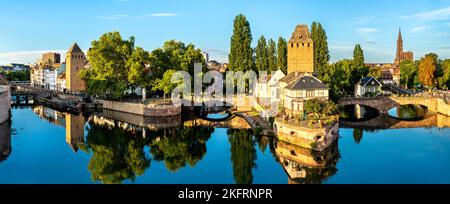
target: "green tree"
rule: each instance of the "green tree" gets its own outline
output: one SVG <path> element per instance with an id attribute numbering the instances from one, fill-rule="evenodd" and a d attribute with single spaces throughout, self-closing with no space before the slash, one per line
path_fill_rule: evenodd
<path id="1" fill-rule="evenodd" d="M 359 70 L 359 68 L 363 68 L 365 65 L 365 60 L 363 51 L 360 45 L 358 44 L 357 43 L 354 49 L 353 56 L 353 65 L 356 66 Z"/>
<path id="2" fill-rule="evenodd" d="M 313 22 L 311 28 L 311 33 L 314 44 L 314 67 L 316 71 L 319 76 L 319 78 L 322 78 L 329 64 L 330 56 L 328 47 L 327 36 L 326 32 L 323 28 L 321 24 L 318 22 Z"/>
<path id="3" fill-rule="evenodd" d="M 101 95 L 105 94 L 108 98 L 119 99 L 123 97 L 125 91 L 129 86 L 128 78 L 129 68 L 126 64 L 133 53 L 135 40 L 133 36 L 127 40 L 123 40 L 121 35 L 117 32 L 110 32 L 101 36 L 99 40 L 92 41 L 91 48 L 88 52 L 88 59 L 92 67 L 91 69 L 83 69 L 81 72 L 81 76 L 87 83 L 87 89 L 88 93 Z"/>
<path id="4" fill-rule="evenodd" d="M 271 38 L 268 42 L 268 71 L 271 72 L 277 71 L 277 46 L 274 40 L 272 39 Z"/>
<path id="5" fill-rule="evenodd" d="M 447 89 L 450 87 L 450 59 L 447 59 L 442 62 L 442 70 L 443 74 L 442 75 L 439 79 L 438 77 L 439 86 L 440 88 Z"/>
<path id="6" fill-rule="evenodd" d="M 235 180 L 237 184 L 253 184 L 253 169 L 256 168 L 256 162 L 257 156 L 255 146 L 255 141 L 250 131 L 246 130 L 229 130 L 228 133 L 229 140 L 231 147 L 231 159 L 233 166 L 233 173 Z"/>
<path id="7" fill-rule="evenodd" d="M 253 70 L 254 68 L 253 54 L 253 50 L 251 46 L 252 41 L 252 37 L 250 25 L 246 18 L 243 14 L 240 14 L 234 18 L 234 25 L 233 34 L 231 38 L 231 42 L 229 58 L 229 69 L 232 71 L 244 71 Z"/>
<path id="8" fill-rule="evenodd" d="M 128 81 L 133 88 L 140 87 L 142 88 L 143 92 L 143 96 L 146 96 L 145 91 L 146 93 L 146 88 L 148 88 L 151 84 L 151 78 L 149 66 L 148 66 L 150 62 L 150 54 L 146 51 L 143 49 L 139 47 L 137 47 L 128 60 L 126 64 L 126 68 L 127 67 L 129 71 L 128 76 Z"/>
<path id="9" fill-rule="evenodd" d="M 406 87 L 407 88 L 414 85 L 414 79 L 418 73 L 418 69 L 417 64 L 411 61 L 407 60 L 408 61 L 404 61 L 400 64 L 400 68 L 401 74 L 400 83 Z"/>
<path id="10" fill-rule="evenodd" d="M 286 74 L 287 74 L 287 43 L 285 39 L 281 37 L 280 36 L 278 40 L 277 51 L 277 67 Z"/>
<path id="11" fill-rule="evenodd" d="M 164 100 L 166 99 L 166 95 L 170 94 L 179 84 L 173 84 L 171 80 L 173 76 L 177 71 L 169 69 L 169 70 L 166 71 L 161 79 L 155 79 L 152 84 L 152 91 L 161 91 L 163 92 Z"/>
<path id="12" fill-rule="evenodd" d="M 259 71 L 269 71 L 269 60 L 268 49 L 265 37 L 263 36 L 261 36 L 258 41 L 257 46 L 255 50 L 256 58 L 255 56 L 255 61 L 256 69 Z"/>

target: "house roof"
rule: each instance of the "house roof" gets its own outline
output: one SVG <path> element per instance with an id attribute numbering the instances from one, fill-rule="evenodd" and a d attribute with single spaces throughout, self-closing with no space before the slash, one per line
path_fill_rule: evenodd
<path id="1" fill-rule="evenodd" d="M 290 83 L 291 82 L 301 75 L 301 74 L 297 72 L 293 72 L 291 73 L 290 73 L 284 77 L 285 78 L 280 79 L 280 82 Z"/>
<path id="2" fill-rule="evenodd" d="M 362 79 L 358 82 L 358 85 L 366 86 L 370 84 L 368 83 L 372 83 L 369 85 L 376 86 L 382 86 L 382 85 L 378 80 L 373 77 L 366 77 Z"/>
<path id="3" fill-rule="evenodd" d="M 327 89 L 329 88 L 318 79 L 312 76 L 302 76 L 298 78 L 293 82 L 291 83 L 285 88 L 292 90 L 296 90 L 313 89 Z"/>
<path id="4" fill-rule="evenodd" d="M 0 75 L 0 85 L 9 85 L 9 81 L 2 75 Z"/>

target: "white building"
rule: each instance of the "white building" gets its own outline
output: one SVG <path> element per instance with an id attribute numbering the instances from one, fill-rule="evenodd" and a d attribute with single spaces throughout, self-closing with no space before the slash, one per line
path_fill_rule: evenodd
<path id="1" fill-rule="evenodd" d="M 368 95 L 372 95 L 374 96 L 382 92 L 382 83 L 380 82 L 376 79 L 372 77 L 366 77 L 362 79 L 361 79 L 355 87 L 355 95 L 356 97 L 360 97 Z"/>
<path id="2" fill-rule="evenodd" d="M 256 97 L 260 99 L 270 99 L 271 103 L 278 102 L 280 101 L 280 96 L 281 98 L 280 91 L 279 82 L 283 77 L 284 79 L 285 75 L 281 70 L 277 70 L 275 73 L 261 77 L 257 84 L 255 86 L 255 90 L 254 92 Z"/>

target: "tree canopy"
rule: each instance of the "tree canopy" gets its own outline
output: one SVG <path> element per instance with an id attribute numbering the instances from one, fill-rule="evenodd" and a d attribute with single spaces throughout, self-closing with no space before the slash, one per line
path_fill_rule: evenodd
<path id="1" fill-rule="evenodd" d="M 232 71 L 244 71 L 253 70 L 254 68 L 253 54 L 253 50 L 251 46 L 252 41 L 252 37 L 250 25 L 246 18 L 243 14 L 240 14 L 234 18 L 233 34 L 231 38 L 231 42 L 229 58 L 229 69 Z"/>
<path id="2" fill-rule="evenodd" d="M 286 75 L 287 73 L 287 43 L 285 39 L 281 37 L 280 36 L 278 40 L 277 51 L 277 68 L 284 72 Z"/>
<path id="3" fill-rule="evenodd" d="M 322 26 L 319 22 L 313 22 L 311 26 L 311 32 L 312 38 L 314 42 L 314 68 L 319 76 L 323 76 L 325 71 L 327 68 L 329 64 L 330 56 L 328 47 L 327 36 L 326 32 Z"/>

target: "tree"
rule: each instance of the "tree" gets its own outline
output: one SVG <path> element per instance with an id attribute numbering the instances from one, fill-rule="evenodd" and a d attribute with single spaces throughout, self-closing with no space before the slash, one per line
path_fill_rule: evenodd
<path id="1" fill-rule="evenodd" d="M 400 65 L 400 72 L 401 74 L 400 79 L 400 83 L 406 87 L 407 90 L 410 86 L 414 85 L 414 79 L 415 77 L 418 73 L 418 69 L 417 64 L 411 61 L 407 60 L 408 61 L 403 61 Z"/>
<path id="2" fill-rule="evenodd" d="M 268 42 L 268 71 L 277 71 L 277 46 L 274 40 L 272 39 L 271 38 Z"/>
<path id="3" fill-rule="evenodd" d="M 269 71 L 269 61 L 268 50 L 266 40 L 264 36 L 261 36 L 258 41 L 256 49 L 255 48 L 256 56 L 255 61 L 256 67 L 258 71 Z"/>
<path id="4" fill-rule="evenodd" d="M 378 79 L 381 78 L 382 72 L 382 71 L 381 67 L 377 66 L 373 66 L 375 67 L 370 67 L 369 69 L 368 76 L 370 76 Z"/>
<path id="5" fill-rule="evenodd" d="M 127 67 L 129 71 L 128 76 L 128 81 L 132 87 L 140 87 L 142 88 L 143 96 L 146 96 L 146 89 L 151 83 L 150 70 L 148 66 L 147 65 L 149 64 L 150 60 L 150 56 L 148 52 L 143 49 L 139 47 L 137 47 L 128 60 L 126 64 L 126 68 Z M 143 97 L 144 99 L 147 97 Z"/>
<path id="6" fill-rule="evenodd" d="M 435 74 L 436 70 L 436 63 L 434 57 L 430 55 L 426 56 L 421 60 L 418 70 L 419 80 L 420 82 L 423 86 L 432 87 L 436 84 Z"/>
<path id="7" fill-rule="evenodd" d="M 441 77 L 439 79 L 438 77 L 439 86 L 440 88 L 447 89 L 450 87 L 450 59 L 447 59 L 442 62 L 442 72 L 443 72 Z"/>
<path id="8" fill-rule="evenodd" d="M 277 51 L 277 67 L 286 74 L 287 74 L 287 43 L 285 39 L 281 37 L 280 36 L 278 40 Z"/>
<path id="9" fill-rule="evenodd" d="M 105 94 L 108 98 L 119 99 L 123 97 L 125 90 L 129 87 L 128 78 L 129 68 L 126 64 L 133 53 L 135 40 L 133 36 L 127 40 L 123 40 L 121 36 L 118 32 L 110 32 L 101 36 L 99 40 L 96 40 L 91 43 L 92 47 L 88 52 L 88 59 L 92 67 L 91 69 L 83 69 L 80 75 L 87 83 L 87 89 L 88 93 L 101 95 Z"/>
<path id="10" fill-rule="evenodd" d="M 326 32 L 323 28 L 321 24 L 317 22 L 313 22 L 311 28 L 311 33 L 314 44 L 314 67 L 320 79 L 323 76 L 326 69 L 329 64 L 330 56 L 328 47 L 327 36 Z"/>
<path id="11" fill-rule="evenodd" d="M 234 25 L 233 34 L 231 38 L 231 42 L 229 58 L 229 69 L 232 71 L 244 71 L 253 70 L 254 68 L 253 54 L 253 50 L 251 46 L 252 38 L 251 30 L 250 25 L 246 18 L 243 14 L 240 14 L 234 18 Z"/>
<path id="12" fill-rule="evenodd" d="M 166 95 L 171 93 L 179 84 L 173 84 L 171 80 L 173 76 L 177 71 L 170 69 L 166 71 L 161 79 L 157 79 L 153 81 L 152 86 L 153 84 L 152 90 L 155 91 L 162 91 L 164 96 L 164 100 L 166 99 Z"/>
<path id="13" fill-rule="evenodd" d="M 364 56 L 363 50 L 359 44 L 356 44 L 355 49 L 354 47 L 353 58 L 353 65 L 357 67 L 359 69 L 364 67 L 365 66 L 364 61 L 365 61 Z"/>

